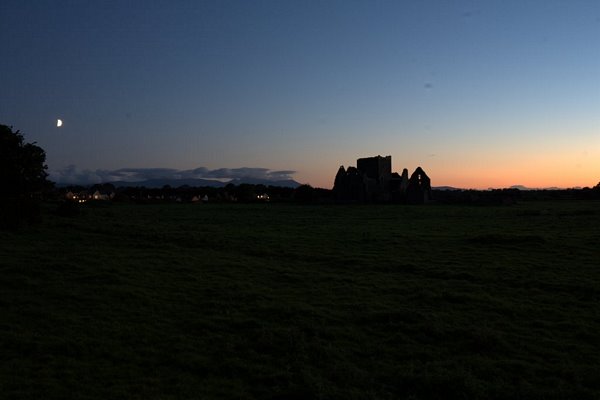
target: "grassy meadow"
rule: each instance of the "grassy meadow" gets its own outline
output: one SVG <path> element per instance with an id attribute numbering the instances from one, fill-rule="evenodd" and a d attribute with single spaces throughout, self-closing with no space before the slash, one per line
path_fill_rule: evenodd
<path id="1" fill-rule="evenodd" d="M 186 204 L 140 205 L 112 204 L 84 207 L 80 216 L 70 218 L 53 215 L 50 206 L 42 224 L 16 233 L 0 232 L 0 398 L 29 399 L 466 399 L 600 399 L 600 202 L 528 202 L 506 207 L 428 206 L 310 206 L 275 204 Z"/>

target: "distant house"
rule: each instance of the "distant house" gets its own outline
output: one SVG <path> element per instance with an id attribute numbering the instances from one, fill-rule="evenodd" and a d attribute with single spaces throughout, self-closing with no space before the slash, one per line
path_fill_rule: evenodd
<path id="1" fill-rule="evenodd" d="M 68 191 L 65 195 L 65 200 L 81 203 L 83 203 L 89 200 L 92 196 L 89 195 L 87 191 L 81 191 L 76 193 L 71 191 Z"/>
<path id="2" fill-rule="evenodd" d="M 268 194 L 264 193 L 256 196 L 256 200 L 262 202 L 269 202 L 270 200 L 270 198 Z"/>
<path id="3" fill-rule="evenodd" d="M 98 200 L 105 201 L 110 200 L 110 196 L 107 194 L 102 193 L 98 190 L 93 193 L 92 198 L 94 200 Z"/>
<path id="4" fill-rule="evenodd" d="M 342 203 L 389 202 L 416 204 L 422 204 L 431 200 L 431 184 L 430 179 L 422 168 L 418 167 L 409 178 L 407 169 L 404 169 L 401 175 L 391 171 L 391 156 L 383 157 L 379 156 L 357 159 L 357 167 L 348 167 L 340 166 L 335 178 L 333 191 L 336 201 Z"/>

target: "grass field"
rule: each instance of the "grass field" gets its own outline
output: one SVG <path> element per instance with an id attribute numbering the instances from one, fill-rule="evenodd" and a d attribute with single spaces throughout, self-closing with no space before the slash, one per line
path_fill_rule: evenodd
<path id="1" fill-rule="evenodd" d="M 194 205 L 112 205 L 87 208 L 75 219 L 47 215 L 42 225 L 16 233 L 0 232 L 0 397 L 27 399 L 79 398 L 200 399 L 458 399 L 481 398 L 514 399 L 600 399 L 600 202 L 528 202 L 511 207 L 399 206 Z"/>

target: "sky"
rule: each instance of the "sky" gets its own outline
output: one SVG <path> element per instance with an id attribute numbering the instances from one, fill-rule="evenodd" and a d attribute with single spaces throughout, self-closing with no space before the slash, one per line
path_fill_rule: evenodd
<path id="1" fill-rule="evenodd" d="M 447 0 L 361 1 L 347 0 L 165 1 L 3 0 L 0 5 L 0 124 L 12 126 L 45 150 L 51 179 L 58 181 L 97 181 L 135 171 L 136 177 L 181 175 L 225 179 L 239 177 L 239 173 L 275 179 L 292 179 L 318 187 L 331 188 L 339 165 L 354 166 L 358 157 L 392 155 L 393 171 L 423 167 L 434 185 L 481 189 L 519 185 L 531 187 L 560 187 L 595 186 L 600 180 L 600 0 Z"/>

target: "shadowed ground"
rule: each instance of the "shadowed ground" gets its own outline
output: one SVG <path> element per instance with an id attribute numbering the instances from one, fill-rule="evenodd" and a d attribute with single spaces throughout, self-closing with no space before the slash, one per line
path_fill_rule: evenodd
<path id="1" fill-rule="evenodd" d="M 600 206 L 599 202 L 527 203 L 511 207 L 393 206 L 167 205 L 87 207 L 79 217 L 65 218 L 49 215 L 41 226 L 19 233 L 0 232 L 0 393 L 8 398 L 216 398 L 297 399 L 498 398 L 592 399 L 600 397 L 597 367 L 600 363 Z"/>

